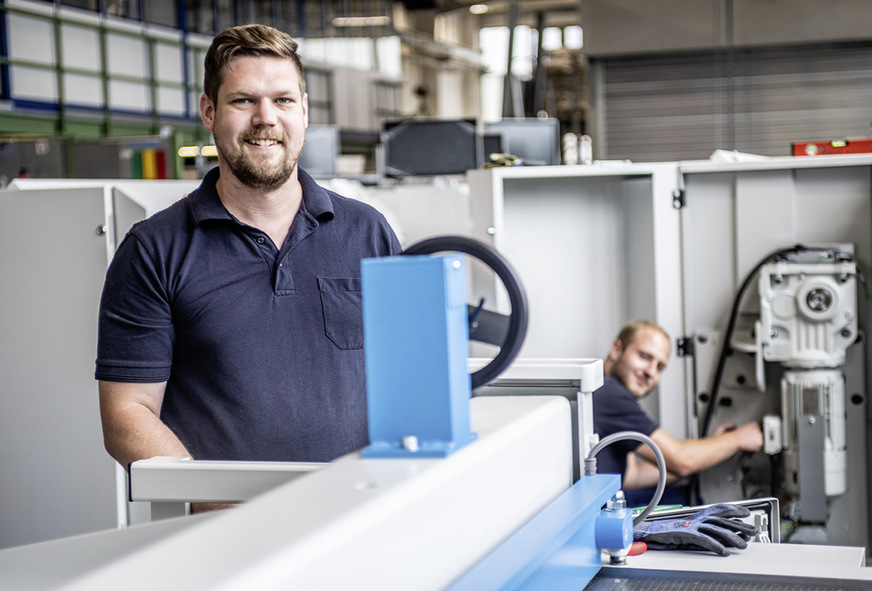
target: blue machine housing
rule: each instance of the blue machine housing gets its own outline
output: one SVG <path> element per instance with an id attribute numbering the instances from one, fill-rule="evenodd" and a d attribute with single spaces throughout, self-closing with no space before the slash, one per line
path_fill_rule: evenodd
<path id="1" fill-rule="evenodd" d="M 466 271 L 464 259 L 457 255 L 418 255 L 367 259 L 361 265 L 369 432 L 371 444 L 361 452 L 364 457 L 444 457 L 473 441 L 469 417 L 470 379 L 467 367 L 468 337 Z"/>

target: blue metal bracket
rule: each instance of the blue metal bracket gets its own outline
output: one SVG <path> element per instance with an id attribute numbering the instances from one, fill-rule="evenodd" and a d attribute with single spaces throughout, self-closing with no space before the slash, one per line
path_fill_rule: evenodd
<path id="1" fill-rule="evenodd" d="M 628 548 L 632 540 L 632 518 L 628 510 L 618 518 L 603 519 L 601 508 L 620 488 L 620 477 L 611 473 L 583 477 L 449 587 L 448 591 L 496 591 L 521 590 L 576 591 L 582 589 L 602 568 L 602 558 L 596 539 L 618 542 Z"/>
<path id="2" fill-rule="evenodd" d="M 476 439 L 469 426 L 470 377 L 467 368 L 468 344 L 466 273 L 464 259 L 457 255 L 407 255 L 363 260 L 361 265 L 368 416 L 370 445 L 362 450 L 362 456 L 370 458 L 399 457 L 445 457 Z"/>

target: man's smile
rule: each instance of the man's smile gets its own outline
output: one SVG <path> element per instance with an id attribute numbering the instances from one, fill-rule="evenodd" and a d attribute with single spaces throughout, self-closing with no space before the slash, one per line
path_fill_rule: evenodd
<path id="1" fill-rule="evenodd" d="M 244 141 L 249 144 L 257 146 L 266 147 L 282 143 L 279 140 L 271 138 L 246 138 Z"/>

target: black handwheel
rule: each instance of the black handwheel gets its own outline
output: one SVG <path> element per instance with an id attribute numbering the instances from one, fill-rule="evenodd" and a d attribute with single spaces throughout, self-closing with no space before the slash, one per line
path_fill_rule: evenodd
<path id="1" fill-rule="evenodd" d="M 475 306 L 468 305 L 469 319 L 469 339 L 499 346 L 499 352 L 488 364 L 471 375 L 471 388 L 475 389 L 491 382 L 510 365 L 520 350 L 525 338 L 528 324 L 528 311 L 526 294 L 514 270 L 505 258 L 489 245 L 469 237 L 448 235 L 430 238 L 415 243 L 406 248 L 403 254 L 410 255 L 424 255 L 450 251 L 463 253 L 474 257 L 492 269 L 502 282 L 508 294 L 511 307 L 511 312 L 509 316 L 483 309 L 484 299 Z"/>

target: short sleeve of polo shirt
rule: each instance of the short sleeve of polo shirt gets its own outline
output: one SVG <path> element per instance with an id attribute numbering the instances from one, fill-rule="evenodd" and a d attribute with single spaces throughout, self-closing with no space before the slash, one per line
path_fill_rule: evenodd
<path id="1" fill-rule="evenodd" d="M 99 380 L 122 382 L 155 383 L 169 380 L 173 353 L 174 331 L 171 312 L 166 291 L 166 277 L 144 245 L 131 230 L 119 246 L 107 273 L 100 308 L 97 370 L 95 376 Z M 136 350 L 135 361 L 131 359 L 131 350 Z"/>
<path id="2" fill-rule="evenodd" d="M 604 385 L 593 394 L 594 431 L 599 435 L 601 440 L 608 436 L 621 431 L 634 431 L 649 436 L 659 427 L 643 410 L 634 396 L 614 377 L 607 376 L 604 381 Z M 614 473 L 623 474 L 626 463 L 626 455 L 638 447 L 640 442 L 634 440 L 616 441 L 600 451 L 597 457 L 597 473 Z"/>

